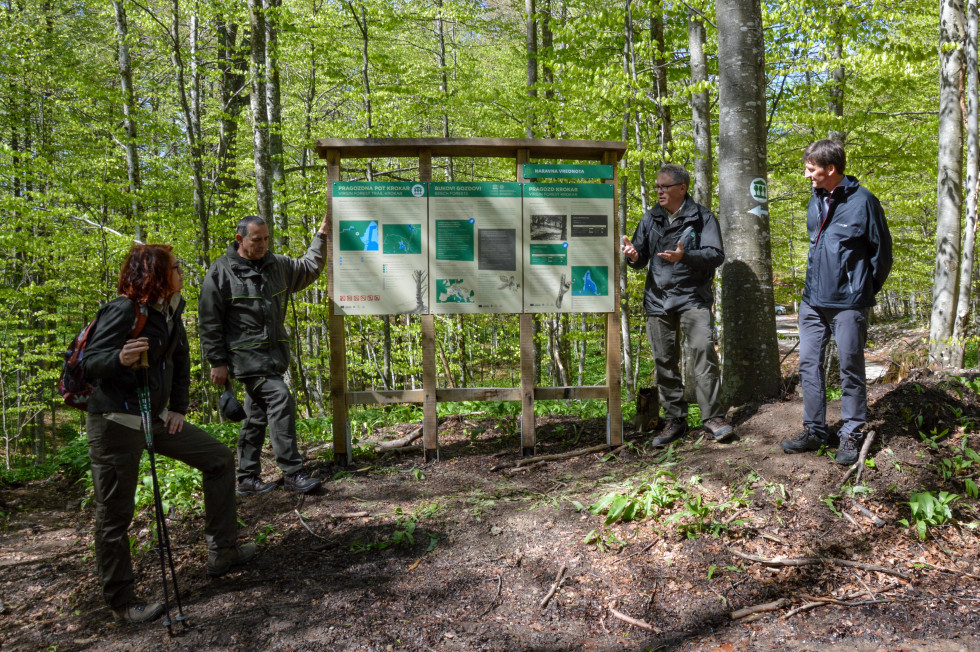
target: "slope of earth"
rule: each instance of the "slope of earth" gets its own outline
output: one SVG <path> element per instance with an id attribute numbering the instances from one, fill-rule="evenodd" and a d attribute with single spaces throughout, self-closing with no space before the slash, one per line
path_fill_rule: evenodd
<path id="1" fill-rule="evenodd" d="M 159 623 L 140 627 L 115 625 L 97 590 L 92 549 L 93 506 L 64 478 L 0 489 L 0 630 L 0 645 L 5 650 L 589 650 L 980 650 L 980 570 L 977 501 L 966 494 L 979 466 L 967 451 L 980 449 L 980 405 L 975 392 L 959 381 L 918 373 L 896 385 L 871 386 L 871 425 L 879 435 L 859 482 L 841 483 L 847 470 L 826 454 L 784 455 L 778 442 L 799 432 L 803 404 L 794 396 L 737 413 L 738 439 L 730 444 L 707 443 L 696 430 L 668 451 L 650 449 L 647 435 L 627 430 L 627 445 L 614 453 L 596 452 L 520 468 L 513 420 L 449 417 L 440 423 L 441 462 L 422 465 L 417 453 L 386 453 L 343 469 L 314 458 L 308 464 L 328 481 L 319 495 L 300 497 L 281 491 L 238 501 L 243 537 L 262 543 L 256 561 L 218 581 L 206 579 L 201 516 L 173 519 L 170 524 L 185 612 L 191 627 L 171 639 Z M 605 442 L 605 419 L 539 418 L 538 454 L 578 451 Z M 160 599 L 160 573 L 151 533 L 152 513 L 143 512 L 131 528 L 140 595 Z M 900 519 L 913 521 L 908 504 L 914 493 L 955 493 L 946 520 L 935 516 L 924 541 Z M 592 514 L 587 507 L 605 496 L 612 509 L 634 517 L 605 525 L 606 514 Z M 372 441 L 390 440 L 415 428 L 408 425 L 370 433 Z M 738 619 L 737 610 L 761 606 L 767 609 Z"/>

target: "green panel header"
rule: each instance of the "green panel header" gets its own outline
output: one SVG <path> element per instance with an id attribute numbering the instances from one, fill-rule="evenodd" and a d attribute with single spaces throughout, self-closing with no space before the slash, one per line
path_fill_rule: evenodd
<path id="1" fill-rule="evenodd" d="M 563 198 L 572 199 L 579 198 L 612 199 L 614 195 L 614 184 L 563 184 L 529 183 L 524 185 L 524 197 L 529 198 Z"/>
<path id="2" fill-rule="evenodd" d="M 596 179 L 613 179 L 613 167 L 609 165 L 599 165 L 595 164 L 585 165 L 551 164 L 523 164 L 523 178 L 573 178 Z"/>
<path id="3" fill-rule="evenodd" d="M 492 197 L 515 198 L 521 197 L 521 184 L 510 182 L 506 183 L 500 182 L 433 182 L 428 185 L 432 197 Z"/>
<path id="4" fill-rule="evenodd" d="M 421 198 L 427 196 L 426 183 L 400 182 L 333 182 L 333 197 L 366 197 L 377 198 L 394 197 Z"/>

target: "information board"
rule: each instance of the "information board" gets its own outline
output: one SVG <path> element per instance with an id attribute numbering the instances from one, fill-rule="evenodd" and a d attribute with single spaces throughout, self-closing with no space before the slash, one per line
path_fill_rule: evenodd
<path id="1" fill-rule="evenodd" d="M 339 314 L 350 315 L 428 313 L 428 213 L 426 184 L 406 182 L 333 182 L 333 279 L 335 311 Z"/>
<path id="2" fill-rule="evenodd" d="M 429 184 L 429 249 L 432 254 L 430 261 L 429 290 L 431 312 L 439 314 L 482 313 L 519 313 L 522 309 L 523 267 L 521 245 L 522 192 L 520 183 L 452 182 Z"/>
<path id="3" fill-rule="evenodd" d="M 523 185 L 524 312 L 532 313 L 567 312 L 614 312 L 613 257 L 616 253 L 616 235 L 613 228 L 614 188 L 612 184 L 567 184 L 529 183 Z"/>

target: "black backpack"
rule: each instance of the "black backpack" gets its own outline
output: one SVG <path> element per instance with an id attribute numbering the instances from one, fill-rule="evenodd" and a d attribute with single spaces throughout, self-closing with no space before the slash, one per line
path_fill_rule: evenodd
<path id="1" fill-rule="evenodd" d="M 91 393 L 95 388 L 93 383 L 85 376 L 82 366 L 82 362 L 86 347 L 94 334 L 99 316 L 95 317 L 75 338 L 64 354 L 64 363 L 57 387 L 57 391 L 64 398 L 65 404 L 86 412 Z M 147 318 L 145 306 L 136 305 L 136 316 L 130 335 L 130 339 L 137 337 L 145 325 Z"/>

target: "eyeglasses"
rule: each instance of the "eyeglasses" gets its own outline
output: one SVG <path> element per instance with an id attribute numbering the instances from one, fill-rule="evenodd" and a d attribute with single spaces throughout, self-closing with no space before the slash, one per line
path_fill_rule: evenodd
<path id="1" fill-rule="evenodd" d="M 681 185 L 686 185 L 682 183 L 675 183 L 668 185 L 659 185 L 655 186 L 656 193 L 664 192 L 673 187 Z"/>

